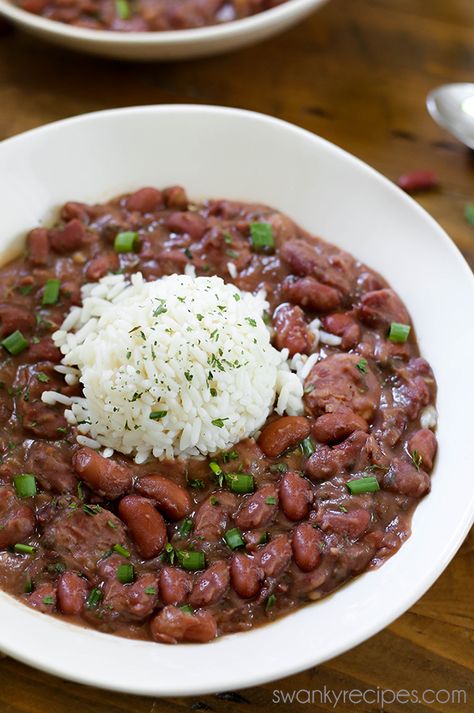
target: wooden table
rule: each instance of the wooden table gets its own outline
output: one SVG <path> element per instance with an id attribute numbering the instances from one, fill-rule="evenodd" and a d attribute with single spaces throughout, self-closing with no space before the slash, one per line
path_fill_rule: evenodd
<path id="1" fill-rule="evenodd" d="M 474 201 L 474 155 L 434 124 L 424 109 L 426 92 L 444 82 L 474 80 L 474 0 L 334 0 L 304 23 L 269 42 L 227 56 L 173 64 L 132 64 L 89 58 L 53 48 L 3 27 L 0 34 L 0 139 L 66 116 L 118 106 L 176 102 L 221 104 L 252 109 L 284 118 L 333 141 L 395 180 L 402 173 L 419 168 L 433 169 L 440 178 L 439 190 L 419 196 L 420 203 L 442 224 L 474 267 L 474 228 L 464 220 L 464 204 Z M 232 711 L 330 711 L 330 702 L 305 706 L 297 702 L 274 705 L 274 690 L 292 691 L 327 687 L 336 690 L 376 687 L 391 689 L 466 689 L 473 684 L 472 637 L 473 541 L 472 535 L 430 591 L 407 613 L 371 640 L 323 665 L 287 679 L 238 693 L 187 699 L 156 700 L 109 693 L 65 682 L 5 658 L 0 663 L 0 713 L 160 713 L 191 710 Z M 474 693 L 467 705 L 443 704 L 408 706 L 400 703 L 386 704 L 383 711 L 468 711 L 474 708 Z M 337 711 L 382 711 L 382 707 L 339 703 Z"/>

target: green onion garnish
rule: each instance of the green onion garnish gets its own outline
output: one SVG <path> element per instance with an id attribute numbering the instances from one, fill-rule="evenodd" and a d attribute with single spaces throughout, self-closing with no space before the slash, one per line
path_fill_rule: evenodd
<path id="1" fill-rule="evenodd" d="M 234 550 L 240 547 L 244 546 L 245 543 L 242 537 L 241 531 L 237 528 L 232 529 L 227 531 L 224 536 L 226 542 L 231 549 Z"/>
<path id="2" fill-rule="evenodd" d="M 19 553 L 24 554 L 33 554 L 36 552 L 36 548 L 32 546 L 24 544 L 19 543 L 14 545 L 14 550 Z"/>
<path id="3" fill-rule="evenodd" d="M 16 330 L 2 341 L 1 344 L 11 355 L 15 356 L 21 353 L 24 349 L 28 347 L 28 342 L 20 331 Z"/>
<path id="4" fill-rule="evenodd" d="M 272 595 L 269 595 L 266 601 L 265 608 L 266 612 L 267 611 L 273 607 L 275 605 L 276 601 L 276 597 L 274 594 L 270 594 Z"/>
<path id="5" fill-rule="evenodd" d="M 275 496 L 270 496 L 265 499 L 265 504 L 271 505 L 275 505 L 277 504 L 277 500 Z"/>
<path id="6" fill-rule="evenodd" d="M 268 223 L 258 223 L 250 223 L 250 230 L 251 242 L 254 249 L 259 250 L 267 248 L 274 248 L 274 239 L 272 230 L 272 226 Z"/>
<path id="7" fill-rule="evenodd" d="M 211 461 L 209 464 L 209 466 L 212 472 L 217 476 L 218 476 L 222 474 L 222 470 L 216 461 Z"/>
<path id="8" fill-rule="evenodd" d="M 183 605 L 178 608 L 182 609 L 180 610 L 187 614 L 193 614 L 194 611 L 191 605 Z"/>
<path id="9" fill-rule="evenodd" d="M 286 473 L 289 469 L 287 464 L 283 462 L 279 462 L 281 463 L 277 463 L 270 465 L 269 470 L 273 473 Z"/>
<path id="10" fill-rule="evenodd" d="M 307 458 L 309 458 L 315 451 L 315 446 L 311 438 L 312 437 L 307 437 L 300 444 L 303 455 Z"/>
<path id="11" fill-rule="evenodd" d="M 88 609 L 95 608 L 100 602 L 102 598 L 102 593 L 100 589 L 94 587 L 91 591 L 86 601 L 86 606 Z"/>
<path id="12" fill-rule="evenodd" d="M 116 0 L 115 4 L 117 16 L 122 20 L 126 20 L 129 19 L 131 13 L 129 4 L 127 0 Z"/>
<path id="13" fill-rule="evenodd" d="M 466 220 L 469 225 L 474 226 L 474 203 L 469 203 L 471 204 L 466 204 L 464 212 L 464 215 Z"/>
<path id="14" fill-rule="evenodd" d="M 44 604 L 49 605 L 54 605 L 55 601 L 53 596 L 44 596 L 42 600 Z"/>
<path id="15" fill-rule="evenodd" d="M 60 290 L 60 279 L 48 279 L 45 284 L 42 299 L 42 304 L 43 306 L 56 304 L 58 302 Z"/>
<path id="16" fill-rule="evenodd" d="M 133 252 L 138 238 L 138 233 L 130 231 L 125 231 L 117 234 L 114 241 L 114 250 L 118 253 L 124 253 Z M 124 0 L 117 0 L 121 2 Z"/>
<path id="17" fill-rule="evenodd" d="M 37 380 L 42 383 L 48 383 L 50 379 L 49 378 L 44 372 L 38 372 L 36 375 Z"/>
<path id="18" fill-rule="evenodd" d="M 28 574 L 26 577 L 24 589 L 25 594 L 26 593 L 31 593 L 33 590 L 33 583 L 31 578 Z"/>
<path id="19" fill-rule="evenodd" d="M 146 587 L 144 591 L 148 596 L 152 596 L 156 595 L 157 592 L 155 587 L 149 586 L 150 587 Z"/>
<path id="20" fill-rule="evenodd" d="M 31 474 L 21 474 L 13 478 L 14 485 L 17 496 L 21 498 L 31 497 L 36 495 L 37 491 L 36 480 L 35 476 Z"/>
<path id="21" fill-rule="evenodd" d="M 249 493 L 254 491 L 254 480 L 253 476 L 249 474 L 235 473 L 226 473 L 224 477 L 226 482 L 228 486 L 232 492 L 240 494 Z"/>
<path id="22" fill-rule="evenodd" d="M 150 414 L 149 418 L 152 420 L 159 420 L 167 415 L 167 411 L 152 411 Z"/>
<path id="23" fill-rule="evenodd" d="M 369 476 L 364 478 L 352 479 L 346 483 L 347 487 L 351 494 L 355 495 L 360 494 L 379 491 L 380 487 L 376 477 L 374 476 Z"/>
<path id="24" fill-rule="evenodd" d="M 229 419 L 227 418 L 224 419 L 218 418 L 211 421 L 212 425 L 217 426 L 215 427 L 223 428 L 224 426 L 224 421 Z"/>
<path id="25" fill-rule="evenodd" d="M 361 358 L 356 365 L 356 367 L 360 372 L 364 374 L 368 374 L 368 363 L 366 359 L 365 358 Z"/>
<path id="26" fill-rule="evenodd" d="M 179 533 L 182 538 L 187 537 L 190 533 L 192 529 L 193 525 L 193 523 L 191 519 L 184 519 L 180 527 Z"/>
<path id="27" fill-rule="evenodd" d="M 388 336 L 389 340 L 395 343 L 405 343 L 407 340 L 411 329 L 410 325 L 407 325 L 395 322 L 391 322 L 390 328 Z"/>
<path id="28" fill-rule="evenodd" d="M 176 556 L 180 566 L 189 571 L 194 571 L 201 570 L 205 568 L 205 556 L 203 552 L 196 551 L 176 550 Z"/>
<path id="29" fill-rule="evenodd" d="M 118 567 L 116 575 L 118 581 L 123 584 L 128 584 L 133 582 L 135 574 L 134 572 L 134 568 L 132 564 L 123 564 Z"/>
<path id="30" fill-rule="evenodd" d="M 268 532 L 263 532 L 260 536 L 259 541 L 258 539 L 258 544 L 264 544 L 268 542 L 268 536 L 269 538 Z"/>
<path id="31" fill-rule="evenodd" d="M 412 461 L 417 470 L 419 471 L 423 461 L 423 458 L 421 454 L 415 449 L 410 455 Z"/>
<path id="32" fill-rule="evenodd" d="M 122 546 L 120 544 L 116 544 L 113 546 L 113 550 L 117 553 L 127 558 L 131 557 L 130 556 L 130 552 Z"/>

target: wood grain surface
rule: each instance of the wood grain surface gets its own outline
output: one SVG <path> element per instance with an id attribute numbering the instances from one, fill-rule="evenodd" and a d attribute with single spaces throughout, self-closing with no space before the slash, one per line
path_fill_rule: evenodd
<path id="1" fill-rule="evenodd" d="M 403 173 L 416 169 L 431 169 L 439 176 L 440 188 L 416 198 L 447 231 L 474 267 L 474 228 L 464 219 L 464 205 L 474 201 L 474 154 L 433 123 L 424 107 L 428 90 L 448 81 L 474 81 L 474 0 L 332 0 L 326 7 L 292 30 L 258 46 L 217 58 L 168 64 L 151 63 L 135 64 L 92 58 L 49 47 L 2 24 L 0 28 L 0 139 L 70 115 L 119 106 L 177 102 L 218 104 L 242 107 L 279 116 L 317 133 L 360 157 L 393 180 Z M 286 711 L 388 711 L 393 712 L 474 711 L 473 674 L 473 534 L 429 592 L 408 612 L 383 631 L 356 648 L 316 668 L 258 688 L 197 698 L 153 699 L 110 693 L 63 681 L 6 658 L 0 661 L 0 713 L 160 713 L 207 710 L 219 713 Z M 385 703 L 363 704 L 322 702 L 316 693 L 313 703 L 305 704 L 306 691 L 324 688 L 339 692 L 354 689 L 463 689 L 468 691 L 467 703 Z M 281 692 L 300 691 L 298 698 L 281 703 Z"/>

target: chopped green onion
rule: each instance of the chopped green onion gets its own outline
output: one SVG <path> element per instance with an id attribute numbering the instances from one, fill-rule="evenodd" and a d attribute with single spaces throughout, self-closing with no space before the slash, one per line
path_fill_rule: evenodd
<path id="1" fill-rule="evenodd" d="M 145 588 L 145 594 L 152 596 L 156 595 L 157 592 L 155 587 L 150 586 Z"/>
<path id="2" fill-rule="evenodd" d="M 250 233 L 252 245 L 254 249 L 259 250 L 267 248 L 274 248 L 274 239 L 272 230 L 272 226 L 268 223 L 257 223 L 250 223 Z"/>
<path id="3" fill-rule="evenodd" d="M 407 340 L 411 329 L 410 325 L 407 325 L 395 322 L 391 322 L 390 328 L 388 336 L 389 340 L 395 343 L 405 343 Z"/>
<path id="4" fill-rule="evenodd" d="M 312 437 L 307 437 L 300 444 L 303 455 L 307 458 L 309 458 L 315 451 L 315 446 L 311 438 Z"/>
<path id="5" fill-rule="evenodd" d="M 279 462 L 281 463 L 272 464 L 269 468 L 270 472 L 275 473 L 286 473 L 289 469 L 287 464 L 283 462 Z"/>
<path id="6" fill-rule="evenodd" d="M 60 290 L 60 284 L 61 284 L 59 279 L 48 279 L 44 287 L 42 299 L 42 304 L 43 306 L 56 304 L 58 302 Z"/>
<path id="7" fill-rule="evenodd" d="M 21 498 L 31 497 L 36 495 L 37 491 L 36 480 L 35 476 L 31 474 L 21 474 L 13 478 L 14 485 L 17 496 Z"/>
<path id="8" fill-rule="evenodd" d="M 356 367 L 360 372 L 364 374 L 368 374 L 368 363 L 366 359 L 365 358 L 361 358 L 356 365 Z"/>
<path id="9" fill-rule="evenodd" d="M 226 473 L 224 477 L 226 482 L 228 486 L 232 492 L 240 494 L 249 493 L 254 491 L 254 480 L 253 476 L 249 474 L 237 473 Z"/>
<path id="10" fill-rule="evenodd" d="M 470 203 L 465 206 L 464 214 L 466 219 L 467 223 L 473 226 L 474 226 L 474 203 Z"/>
<path id="11" fill-rule="evenodd" d="M 129 231 L 125 231 L 117 234 L 114 241 L 114 250 L 118 253 L 124 253 L 133 252 L 139 235 L 135 232 Z"/>
<path id="12" fill-rule="evenodd" d="M 32 546 L 24 544 L 19 543 L 14 545 L 14 550 L 19 553 L 24 554 L 33 554 L 36 552 L 36 548 Z"/>
<path id="13" fill-rule="evenodd" d="M 97 504 L 95 505 L 84 504 L 83 506 L 82 504 L 82 509 L 87 515 L 94 516 L 98 514 L 102 510 L 101 506 Z"/>
<path id="14" fill-rule="evenodd" d="M 268 532 L 263 532 L 260 536 L 259 541 L 258 539 L 258 544 L 264 544 L 268 542 L 268 536 L 269 538 Z"/>
<path id="15" fill-rule="evenodd" d="M 88 609 L 95 608 L 100 602 L 102 598 L 102 593 L 100 589 L 94 587 L 91 591 L 86 601 L 86 606 Z"/>
<path id="16" fill-rule="evenodd" d="M 227 463 L 233 460 L 238 460 L 239 456 L 238 452 L 236 451 L 227 451 L 229 452 L 225 452 L 221 453 L 221 457 L 224 463 Z"/>
<path id="17" fill-rule="evenodd" d="M 270 594 L 272 595 L 269 595 L 266 601 L 265 608 L 266 612 L 267 611 L 273 607 L 275 605 L 276 601 L 276 597 L 274 594 Z"/>
<path id="18" fill-rule="evenodd" d="M 31 593 L 33 590 L 33 583 L 31 578 L 28 574 L 25 581 L 24 592 L 27 593 Z"/>
<path id="19" fill-rule="evenodd" d="M 209 464 L 209 466 L 211 470 L 214 474 L 218 476 L 222 474 L 222 470 L 216 461 L 211 461 Z"/>
<path id="20" fill-rule="evenodd" d="M 220 419 L 222 418 L 219 418 L 212 420 L 211 424 L 217 427 L 222 428 L 224 427 L 224 421 L 228 420 L 228 418 Z"/>
<path id="21" fill-rule="evenodd" d="M 360 494 L 379 491 L 380 487 L 376 477 L 374 476 L 370 476 L 351 480 L 346 483 L 347 487 L 351 494 L 355 495 Z"/>
<path id="22" fill-rule="evenodd" d="M 52 596 L 45 596 L 44 598 L 43 596 L 42 602 L 47 605 L 54 605 L 55 601 L 54 597 Z"/>
<path id="23" fill-rule="evenodd" d="M 37 380 L 42 383 L 48 383 L 50 379 L 49 378 L 44 372 L 38 372 L 36 375 Z"/>
<path id="24" fill-rule="evenodd" d="M 194 610 L 193 610 L 192 606 L 188 605 L 183 605 L 178 608 L 182 609 L 180 610 L 187 614 L 193 614 Z"/>
<path id="25" fill-rule="evenodd" d="M 237 528 L 232 529 L 227 531 L 224 536 L 226 542 L 231 549 L 234 550 L 240 547 L 244 546 L 245 543 L 242 537 L 241 531 Z"/>
<path id="26" fill-rule="evenodd" d="M 15 356 L 21 353 L 24 349 L 28 347 L 28 342 L 20 331 L 16 330 L 2 341 L 1 344 L 11 355 Z"/>
<path id="27" fill-rule="evenodd" d="M 205 488 L 205 484 L 203 480 L 199 479 L 192 479 L 187 481 L 189 486 L 192 488 L 199 489 L 203 489 Z"/>
<path id="28" fill-rule="evenodd" d="M 128 584 L 133 582 L 135 574 L 134 572 L 134 568 L 132 564 L 123 564 L 118 567 L 116 576 L 118 581 L 123 584 Z"/>
<path id="29" fill-rule="evenodd" d="M 210 499 L 210 504 L 214 506 L 217 506 L 219 504 L 219 500 L 214 496 L 211 496 Z"/>
<path id="30" fill-rule="evenodd" d="M 116 0 L 115 4 L 117 16 L 122 20 L 126 20 L 130 18 L 131 12 L 129 4 L 127 0 Z"/>
<path id="31" fill-rule="evenodd" d="M 180 527 L 179 533 L 182 538 L 187 537 L 190 533 L 192 529 L 193 525 L 193 523 L 191 519 L 184 519 Z"/>
<path id="32" fill-rule="evenodd" d="M 113 550 L 117 553 L 127 558 L 131 557 L 130 556 L 130 552 L 122 546 L 120 544 L 116 544 L 113 546 Z"/>
<path id="33" fill-rule="evenodd" d="M 167 415 L 168 411 L 152 411 L 150 414 L 149 418 L 152 420 L 159 420 Z"/>
<path id="34" fill-rule="evenodd" d="M 423 459 L 422 455 L 416 450 L 413 450 L 413 451 L 410 455 L 412 461 L 417 470 L 420 470 L 421 464 L 422 466 Z"/>
<path id="35" fill-rule="evenodd" d="M 194 571 L 201 570 L 205 568 L 205 556 L 203 552 L 196 551 L 176 550 L 176 555 L 179 565 L 185 569 L 190 571 Z"/>
<path id="36" fill-rule="evenodd" d="M 255 327 L 257 326 L 256 320 L 252 318 L 246 317 L 245 318 L 245 319 L 248 323 L 250 326 Z"/>
<path id="37" fill-rule="evenodd" d="M 277 500 L 275 496 L 270 496 L 265 499 L 265 504 L 271 505 L 275 505 L 277 504 Z"/>

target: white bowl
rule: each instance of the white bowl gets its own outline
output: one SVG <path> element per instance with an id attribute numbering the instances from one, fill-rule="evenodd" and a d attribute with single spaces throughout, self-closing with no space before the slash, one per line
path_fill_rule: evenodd
<path id="1" fill-rule="evenodd" d="M 244 19 L 207 27 L 185 30 L 157 32 L 131 32 L 127 33 L 86 29 L 50 20 L 25 11 L 13 4 L 11 0 L 0 0 L 0 13 L 29 33 L 61 46 L 94 54 L 121 59 L 144 60 L 170 60 L 206 56 L 225 52 L 259 42 L 295 24 L 319 7 L 325 4 L 328 0 L 288 0 L 279 6 Z"/>
<path id="2" fill-rule="evenodd" d="M 1 243 L 6 254 L 18 249 L 26 230 L 52 217 L 52 211 L 68 200 L 99 201 L 142 186 L 182 183 L 193 198 L 217 197 L 263 202 L 283 210 L 303 227 L 344 248 L 383 274 L 400 294 L 414 318 L 422 354 L 431 362 L 439 385 L 439 455 L 433 477 L 433 490 L 420 504 L 413 519 L 413 534 L 400 551 L 378 570 L 364 574 L 323 601 L 309 605 L 276 622 L 252 631 L 223 637 L 210 644 L 169 646 L 125 639 L 70 625 L 30 609 L 0 592 L 0 649 L 16 658 L 67 679 L 121 691 L 162 696 L 204 693 L 250 686 L 294 673 L 333 657 L 375 634 L 410 607 L 432 584 L 454 555 L 472 523 L 474 499 L 471 464 L 474 340 L 471 328 L 474 303 L 474 279 L 458 250 L 430 216 L 385 178 L 346 152 L 301 129 L 272 118 L 235 109 L 186 105 L 133 108 L 92 114 L 56 123 L 5 141 L 0 146 L 0 202 L 2 221 Z"/>

